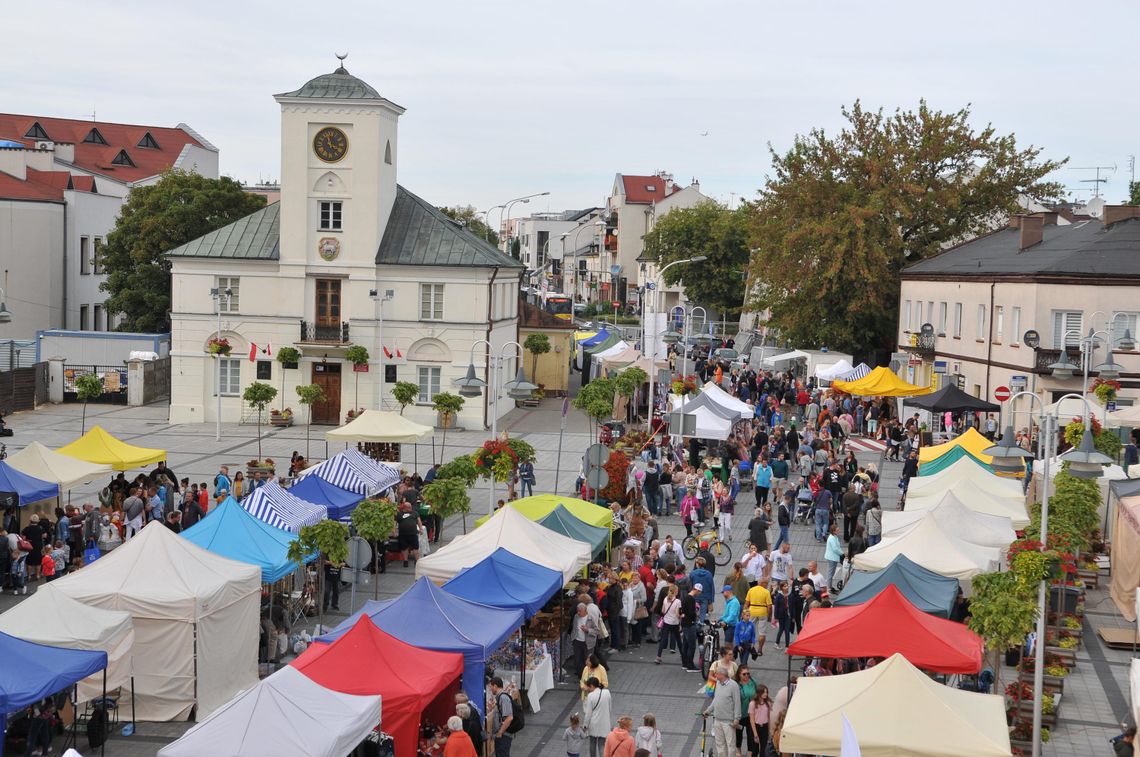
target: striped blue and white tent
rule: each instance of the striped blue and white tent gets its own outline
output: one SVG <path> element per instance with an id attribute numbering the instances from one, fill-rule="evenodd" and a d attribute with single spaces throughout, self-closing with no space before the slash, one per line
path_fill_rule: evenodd
<path id="1" fill-rule="evenodd" d="M 350 448 L 316 465 L 301 472 L 299 478 L 315 475 L 339 488 L 366 496 L 371 496 L 384 491 L 398 484 L 401 479 L 399 471 L 391 466 L 374 460 L 355 449 Z"/>
<path id="2" fill-rule="evenodd" d="M 259 488 L 240 502 L 241 507 L 258 519 L 272 526 L 294 532 L 299 531 L 302 526 L 316 524 L 327 517 L 327 510 L 325 506 L 312 503 L 290 494 L 275 481 L 271 481 Z"/>
<path id="3" fill-rule="evenodd" d="M 848 381 L 853 381 L 864 378 L 866 376 L 871 372 L 871 368 L 864 363 L 861 363 L 849 372 L 839 378 L 839 380 Z"/>

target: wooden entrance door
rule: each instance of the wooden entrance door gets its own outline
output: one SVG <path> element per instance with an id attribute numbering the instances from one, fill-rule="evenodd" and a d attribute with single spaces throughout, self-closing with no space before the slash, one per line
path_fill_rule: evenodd
<path id="1" fill-rule="evenodd" d="M 321 424 L 340 425 L 341 363 L 313 363 L 312 382 L 322 387 L 326 399 L 322 402 L 314 403 L 311 409 L 312 415 L 312 423 Z"/>
<path id="2" fill-rule="evenodd" d="M 341 329 L 341 281 L 337 279 L 316 279 L 315 326 L 316 341 L 329 341 L 336 342 L 340 341 Z"/>

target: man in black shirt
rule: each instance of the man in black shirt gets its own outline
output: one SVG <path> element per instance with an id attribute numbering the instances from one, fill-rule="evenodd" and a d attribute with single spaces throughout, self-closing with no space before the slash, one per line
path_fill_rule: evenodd
<path id="1" fill-rule="evenodd" d="M 655 461 L 650 460 L 643 483 L 646 504 L 647 508 L 651 514 L 656 516 L 659 512 L 661 499 L 660 478 L 661 476 L 659 467 Z"/>
<path id="2" fill-rule="evenodd" d="M 396 517 L 398 543 L 403 556 L 404 568 L 409 566 L 409 557 L 414 560 L 418 560 L 419 544 L 419 516 L 414 512 L 410 503 L 406 500 L 399 505 Z"/>
<path id="3" fill-rule="evenodd" d="M 699 672 L 694 660 L 697 644 L 697 625 L 698 617 L 697 598 L 704 588 L 697 583 L 682 599 L 680 614 L 681 618 L 681 666 L 687 672 Z"/>

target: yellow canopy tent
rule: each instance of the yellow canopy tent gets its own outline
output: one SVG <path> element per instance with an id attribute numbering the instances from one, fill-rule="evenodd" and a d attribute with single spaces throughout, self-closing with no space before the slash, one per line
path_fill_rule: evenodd
<path id="1" fill-rule="evenodd" d="M 123 471 L 138 468 L 168 459 L 166 450 L 134 446 L 122 441 L 108 433 L 100 426 L 95 426 L 80 438 L 56 451 L 61 454 L 83 461 L 111 466 L 114 470 Z"/>
<path id="2" fill-rule="evenodd" d="M 995 444 L 987 439 L 974 428 L 970 427 L 963 433 L 946 443 L 922 448 L 919 451 L 919 463 L 925 463 L 935 460 L 957 448 L 961 447 L 975 458 L 988 466 L 992 461 L 992 457 L 982 452 Z"/>
<path id="3" fill-rule="evenodd" d="M 608 530 L 612 527 L 612 514 L 609 509 L 584 500 L 552 494 L 539 494 L 509 502 L 508 506 L 523 514 L 527 519 L 538 522 L 561 504 L 576 517 L 589 525 L 604 528 Z M 490 516 L 484 516 L 476 521 L 476 526 L 482 525 Z"/>
<path id="4" fill-rule="evenodd" d="M 905 382 L 887 367 L 877 367 L 864 377 L 853 381 L 832 381 L 832 388 L 857 396 L 876 396 L 897 397 L 914 396 L 927 394 L 932 391 L 930 387 L 922 387 Z"/>

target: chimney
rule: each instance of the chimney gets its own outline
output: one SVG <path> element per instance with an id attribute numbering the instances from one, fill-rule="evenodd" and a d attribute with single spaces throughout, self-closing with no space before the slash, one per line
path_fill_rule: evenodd
<path id="1" fill-rule="evenodd" d="M 1024 215 L 1020 217 L 1020 227 L 1019 250 L 1024 250 L 1037 244 L 1043 240 L 1043 229 L 1045 219 L 1040 215 Z"/>
<path id="2" fill-rule="evenodd" d="M 691 186 L 697 191 L 699 192 L 700 190 L 700 182 L 694 177 L 691 182 Z"/>
<path id="3" fill-rule="evenodd" d="M 1102 221 L 1106 228 L 1118 222 L 1131 219 L 1140 218 L 1140 206 L 1128 205 L 1104 205 Z"/>
<path id="4" fill-rule="evenodd" d="M 1055 211 L 1046 211 L 1034 214 L 1041 217 L 1044 219 L 1044 225 L 1049 226 L 1057 226 L 1059 213 Z"/>

